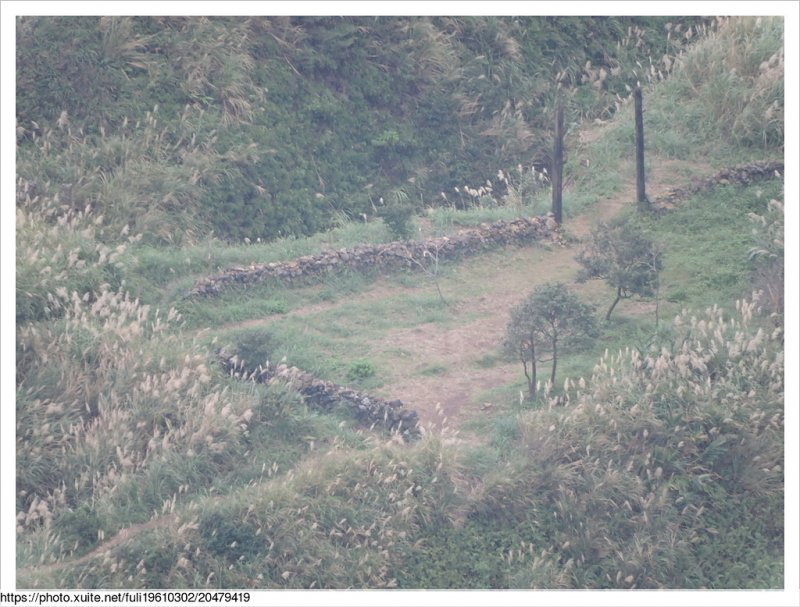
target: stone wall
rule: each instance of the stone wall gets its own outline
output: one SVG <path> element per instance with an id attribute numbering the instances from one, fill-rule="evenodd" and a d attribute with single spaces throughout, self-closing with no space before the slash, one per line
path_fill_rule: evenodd
<path id="1" fill-rule="evenodd" d="M 419 420 L 416 411 L 405 408 L 400 400 L 390 401 L 328 381 L 320 379 L 296 367 L 281 364 L 274 366 L 268 363 L 261 365 L 252 372 L 248 372 L 241 360 L 236 357 L 230 357 L 223 352 L 219 357 L 224 369 L 233 376 L 244 380 L 267 384 L 283 383 L 291 386 L 299 392 L 310 406 L 325 411 L 332 409 L 336 405 L 343 405 L 351 410 L 359 421 L 367 427 L 382 426 L 391 432 L 398 433 L 405 441 L 414 440 L 420 436 Z"/>
<path id="2" fill-rule="evenodd" d="M 199 279 L 185 297 L 218 295 L 225 287 L 244 286 L 268 279 L 276 279 L 289 282 L 318 277 L 343 269 L 370 270 L 386 270 L 404 268 L 418 268 L 433 256 L 443 260 L 478 254 L 486 250 L 511 244 L 526 245 L 539 239 L 562 243 L 561 234 L 552 215 L 526 218 L 482 224 L 476 228 L 462 230 L 453 235 L 421 241 L 397 241 L 385 244 L 367 245 L 299 257 L 293 260 L 230 268 L 219 273 Z M 710 177 L 694 179 L 690 185 L 673 189 L 652 201 L 655 210 L 665 210 L 699 192 L 724 184 L 748 185 L 757 180 L 771 178 L 783 173 L 784 165 L 782 161 L 764 161 L 725 169 Z"/>
<path id="3" fill-rule="evenodd" d="M 269 279 L 278 279 L 288 282 L 321 276 L 342 269 L 370 270 L 375 269 L 382 270 L 419 267 L 418 262 L 424 264 L 434 256 L 441 260 L 477 254 L 486 250 L 510 244 L 525 245 L 537 240 L 560 242 L 561 237 L 555 220 L 550 216 L 544 216 L 481 224 L 478 228 L 462 230 L 453 235 L 421 241 L 397 241 L 385 244 L 365 245 L 301 257 L 285 262 L 277 262 L 230 268 L 218 274 L 205 277 L 197 281 L 187 297 L 216 295 L 224 288 L 232 286 L 243 286 Z"/>
<path id="4" fill-rule="evenodd" d="M 692 179 L 691 183 L 687 186 L 672 189 L 665 194 L 656 198 L 653 202 L 654 208 L 658 210 L 667 210 L 679 203 L 700 192 L 709 190 L 720 185 L 736 184 L 742 186 L 747 186 L 759 180 L 781 177 L 784 171 L 784 163 L 780 161 L 765 161 L 747 164 L 722 170 L 710 177 Z"/>

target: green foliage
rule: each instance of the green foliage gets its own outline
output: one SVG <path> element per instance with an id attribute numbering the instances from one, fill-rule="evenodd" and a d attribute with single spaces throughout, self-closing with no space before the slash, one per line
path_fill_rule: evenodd
<path id="1" fill-rule="evenodd" d="M 425 376 L 437 376 L 445 374 L 447 371 L 447 367 L 443 365 L 439 364 L 435 364 L 424 367 L 418 374 Z"/>
<path id="2" fill-rule="evenodd" d="M 374 376 L 376 372 L 375 367 L 369 360 L 359 360 L 353 361 L 350 365 L 347 372 L 347 378 L 351 381 L 357 382 Z"/>
<path id="3" fill-rule="evenodd" d="M 233 353 L 243 365 L 246 370 L 254 371 L 258 366 L 268 363 L 277 363 L 280 361 L 275 359 L 275 354 L 280 346 L 279 342 L 268 329 L 256 328 L 241 332 L 237 335 L 235 349 Z"/>
<path id="4" fill-rule="evenodd" d="M 611 115 L 631 81 L 659 76 L 638 69 L 650 58 L 674 57 L 688 41 L 682 36 L 667 37 L 666 18 L 416 17 L 214 17 L 21 17 L 17 23 L 19 173 L 48 196 L 69 192 L 73 209 L 90 205 L 105 216 L 113 238 L 126 226 L 152 244 L 194 242 L 212 232 L 228 242 L 306 235 L 329 228 L 339 213 L 355 218 L 373 213 L 377 200 L 405 187 L 415 211 L 466 183 L 483 184 L 501 168 L 518 166 L 519 158 L 532 157 L 538 168 L 548 167 L 554 80 L 570 90 L 572 119 Z M 671 28 L 690 26 L 695 35 L 704 35 L 707 19 L 671 18 Z M 518 199 L 528 204 L 530 186 L 521 182 Z M 403 220 L 396 221 L 397 234 L 406 237 Z"/>
<path id="5" fill-rule="evenodd" d="M 146 41 L 142 36 L 131 36 L 128 20 L 114 24 L 115 19 L 91 17 L 69 17 L 58 19 L 44 19 L 32 17 L 19 17 L 17 21 L 18 109 L 18 122 L 28 128 L 34 120 L 40 123 L 55 120 L 63 110 L 71 116 L 103 115 L 108 112 L 119 99 L 124 104 L 132 103 L 120 91 L 137 90 L 128 81 L 132 76 L 137 86 L 142 83 L 143 65 L 136 65 L 135 57 L 140 54 Z M 126 35 L 127 57 L 117 51 L 122 50 L 116 42 L 120 34 Z M 127 31 L 120 32 L 119 24 Z M 133 98 L 140 100 L 141 94 Z"/>
<path id="6" fill-rule="evenodd" d="M 60 512 L 53 522 L 53 527 L 65 545 L 74 545 L 83 550 L 93 546 L 97 543 L 105 529 L 104 522 L 95 510 L 84 504 L 75 510 L 67 510 Z"/>
<path id="7" fill-rule="evenodd" d="M 506 555 L 519 540 L 517 533 L 481 521 L 469 520 L 464 526 L 435 529 L 420 544 L 409 551 L 399 570 L 398 587 L 408 589 L 422 588 L 431 589 L 471 589 L 508 588 Z"/>
<path id="8" fill-rule="evenodd" d="M 242 558 L 250 557 L 265 549 L 264 540 L 257 536 L 255 527 L 250 524 L 234 521 L 231 515 L 226 516 L 219 512 L 212 512 L 199 522 L 198 533 L 205 548 L 213 554 L 221 556 L 233 562 Z"/>
<path id="9" fill-rule="evenodd" d="M 406 197 L 405 201 L 398 200 L 387 204 L 379 209 L 378 214 L 389 229 L 390 233 L 398 239 L 403 240 L 411 238 L 414 234 L 414 226 L 412 220 L 414 213 L 413 205 L 409 204 Z"/>
<path id="10" fill-rule="evenodd" d="M 612 311 L 621 298 L 628 298 L 634 295 L 642 297 L 652 296 L 657 293 L 659 272 L 662 268 L 662 252 L 657 244 L 647 237 L 644 232 L 629 219 L 613 224 L 600 223 L 593 229 L 590 242 L 578 253 L 577 260 L 585 270 L 579 279 L 602 278 L 616 291 L 616 298 L 604 317 L 609 320 Z"/>
<path id="11" fill-rule="evenodd" d="M 549 400 L 546 408 L 522 413 L 510 463 L 487 482 L 484 500 L 476 508 L 506 518 L 507 525 L 534 531 L 517 556 L 524 564 L 511 575 L 514 585 L 548 588 L 663 588 L 780 587 L 782 583 L 782 517 L 778 513 L 783 496 L 783 383 L 782 332 L 764 326 L 758 304 L 741 300 L 730 317 L 715 307 L 699 317 L 687 314 L 678 317 L 670 340 L 642 354 L 633 349 L 601 359 L 590 381 L 568 382 L 568 393 Z M 740 567 L 742 550 L 758 565 L 746 571 Z"/>
<path id="12" fill-rule="evenodd" d="M 512 310 L 503 344 L 503 348 L 507 354 L 521 361 L 528 382 L 529 396 L 534 399 L 539 388 L 537 384 L 537 363 L 547 360 L 552 360 L 550 384 L 554 384 L 555 380 L 560 346 L 594 335 L 596 331 L 592 306 L 583 303 L 561 283 L 539 285 L 519 306 Z"/>

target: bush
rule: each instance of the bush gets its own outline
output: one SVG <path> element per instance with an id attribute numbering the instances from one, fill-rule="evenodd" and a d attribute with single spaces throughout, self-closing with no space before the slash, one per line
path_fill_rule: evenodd
<path id="1" fill-rule="evenodd" d="M 54 528 L 59 535 L 62 542 L 67 546 L 77 546 L 84 549 L 95 545 L 99 539 L 99 532 L 104 532 L 104 522 L 95 510 L 85 504 L 74 510 L 62 511 L 53 522 Z"/>
<path id="2" fill-rule="evenodd" d="M 250 524 L 240 521 L 234 521 L 231 516 L 225 516 L 219 512 L 212 512 L 201 520 L 198 530 L 199 535 L 204 546 L 213 554 L 224 557 L 232 563 L 244 557 L 251 557 L 265 549 L 264 540 L 259 538 L 255 528 Z"/>
<path id="3" fill-rule="evenodd" d="M 412 222 L 412 218 L 414 214 L 414 209 L 411 204 L 404 202 L 394 202 L 380 208 L 378 214 L 382 219 L 394 237 L 403 240 L 411 238 L 414 233 L 414 227 Z"/>
<path id="4" fill-rule="evenodd" d="M 350 364 L 347 373 L 347 378 L 351 381 L 357 382 L 374 376 L 376 372 L 374 365 L 370 361 L 364 360 L 357 360 Z"/>
<path id="5" fill-rule="evenodd" d="M 607 284 L 616 290 L 616 297 L 607 311 L 604 319 L 609 320 L 614 308 L 621 299 L 636 295 L 642 297 L 657 295 L 659 273 L 662 268 L 662 255 L 661 248 L 646 236 L 644 232 L 629 219 L 610 224 L 601 223 L 592 231 L 591 242 L 577 255 L 577 260 L 584 268 L 579 279 L 604 278 Z"/>
<path id="6" fill-rule="evenodd" d="M 528 386 L 529 397 L 535 400 L 538 389 L 537 362 L 552 361 L 549 384 L 555 383 L 559 352 L 559 348 L 595 334 L 596 329 L 592 306 L 583 303 L 561 283 L 539 285 L 520 305 L 512 310 L 503 343 L 504 352 L 522 363 Z"/>

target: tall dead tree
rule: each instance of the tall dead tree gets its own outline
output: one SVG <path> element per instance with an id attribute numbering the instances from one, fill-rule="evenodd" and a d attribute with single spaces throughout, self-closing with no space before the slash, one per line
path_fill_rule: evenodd
<path id="1" fill-rule="evenodd" d="M 563 102 L 559 99 L 557 102 L 555 114 L 555 130 L 553 156 L 551 180 L 552 188 L 552 212 L 558 225 L 561 225 L 563 216 L 562 209 L 563 165 L 563 151 L 564 121 Z"/>

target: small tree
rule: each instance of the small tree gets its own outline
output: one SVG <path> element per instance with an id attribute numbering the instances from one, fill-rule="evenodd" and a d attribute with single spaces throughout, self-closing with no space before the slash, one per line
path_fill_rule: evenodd
<path id="1" fill-rule="evenodd" d="M 447 242 L 448 238 L 443 238 L 437 242 L 431 247 L 425 248 L 422 253 L 421 257 L 416 257 L 409 252 L 406 256 L 407 259 L 419 267 L 435 284 L 442 305 L 447 306 L 447 302 L 444 297 L 441 289 L 439 277 L 440 277 L 440 252 Z"/>
<path id="2" fill-rule="evenodd" d="M 552 361 L 550 383 L 555 383 L 559 351 L 559 346 L 595 334 L 595 320 L 593 307 L 582 302 L 561 283 L 540 285 L 519 306 L 512 310 L 511 317 L 507 327 L 503 348 L 506 353 L 519 358 L 523 365 L 531 399 L 535 399 L 537 382 L 537 363 Z"/>
<path id="3" fill-rule="evenodd" d="M 604 318 L 609 321 L 612 312 L 621 299 L 634 296 L 647 297 L 655 295 L 658 289 L 658 278 L 662 265 L 662 255 L 659 246 L 651 240 L 638 228 L 629 222 L 613 224 L 600 223 L 592 233 L 590 242 L 578 255 L 576 259 L 585 268 L 578 279 L 602 278 L 616 290 L 616 296 Z"/>
<path id="4" fill-rule="evenodd" d="M 408 193 L 401 189 L 391 191 L 388 197 L 390 199 L 378 209 L 377 214 L 384 222 L 392 235 L 396 238 L 403 240 L 411 238 L 414 232 L 414 227 L 412 221 L 414 213 L 414 207 L 409 201 Z M 382 197 L 380 202 L 384 203 Z"/>

